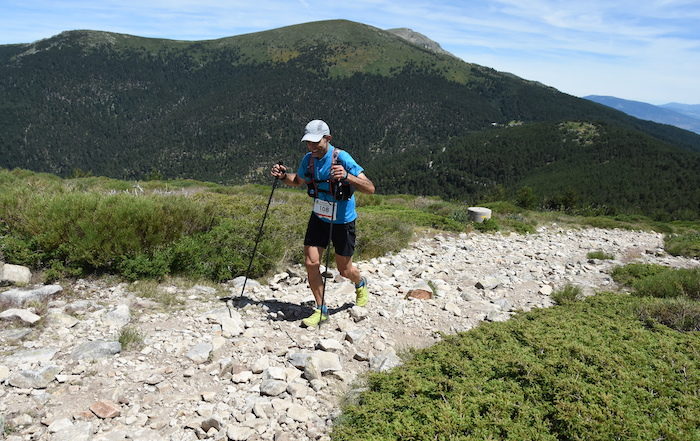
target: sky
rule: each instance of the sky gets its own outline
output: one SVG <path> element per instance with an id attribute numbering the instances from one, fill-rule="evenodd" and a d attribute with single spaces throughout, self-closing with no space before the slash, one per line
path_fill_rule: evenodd
<path id="1" fill-rule="evenodd" d="M 700 105 L 700 0 L 439 0 L 433 1 L 403 0 L 255 0 L 0 0 L 0 44 L 28 43 L 54 35 L 66 30 L 85 29 L 125 33 L 139 36 L 183 40 L 213 39 L 272 29 L 295 24 L 332 19 L 347 19 L 384 29 L 407 27 L 425 35 L 459 58 L 543 83 L 575 96 L 605 95 L 657 104 L 672 102 Z"/>

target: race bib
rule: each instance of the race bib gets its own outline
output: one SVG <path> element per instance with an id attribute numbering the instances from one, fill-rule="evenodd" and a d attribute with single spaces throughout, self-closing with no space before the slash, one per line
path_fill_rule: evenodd
<path id="1" fill-rule="evenodd" d="M 336 213 L 334 209 L 334 203 L 316 198 L 314 201 L 314 207 L 313 211 L 318 217 L 329 220 L 334 221 L 336 220 Z"/>

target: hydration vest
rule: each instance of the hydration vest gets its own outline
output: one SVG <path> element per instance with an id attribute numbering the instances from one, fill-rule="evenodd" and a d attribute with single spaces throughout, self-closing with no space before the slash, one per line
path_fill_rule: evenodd
<path id="1" fill-rule="evenodd" d="M 327 193 L 332 195 L 335 200 L 349 200 L 352 196 L 354 192 L 354 187 L 348 183 L 343 181 L 337 181 L 329 179 L 325 180 L 315 180 L 314 165 L 315 158 L 311 155 L 310 155 L 305 176 L 306 179 L 311 179 L 307 183 L 307 194 L 311 197 L 316 198 L 319 193 Z M 331 167 L 337 164 L 337 158 L 342 150 L 334 147 L 332 155 Z M 318 183 L 328 183 L 329 185 L 330 191 L 324 190 L 318 188 Z"/>

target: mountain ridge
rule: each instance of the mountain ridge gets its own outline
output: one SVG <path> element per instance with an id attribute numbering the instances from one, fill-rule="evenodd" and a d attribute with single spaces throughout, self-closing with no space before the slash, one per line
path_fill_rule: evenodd
<path id="1" fill-rule="evenodd" d="M 689 113 L 685 113 L 678 110 L 685 108 L 678 105 L 674 108 L 673 104 L 660 106 L 638 101 L 624 99 L 612 96 L 589 95 L 589 96 L 582 97 L 621 111 L 638 118 L 671 125 L 700 134 L 700 118 L 695 118 Z M 692 104 L 687 107 L 692 109 Z"/>
<path id="2" fill-rule="evenodd" d="M 404 191 L 403 172 L 397 168 L 408 157 L 427 158 L 413 163 L 412 176 L 431 176 L 429 156 L 478 133 L 489 138 L 488 144 L 497 150 L 503 137 L 495 128 L 516 124 L 550 123 L 549 129 L 523 131 L 546 149 L 555 148 L 545 137 L 560 137 L 556 124 L 567 121 L 585 121 L 622 127 L 605 142 L 623 145 L 626 131 L 647 133 L 651 149 L 676 149 L 689 159 L 677 163 L 695 164 L 695 153 L 700 151 L 700 136 L 673 127 L 640 120 L 605 106 L 559 92 L 551 87 L 423 48 L 387 31 L 343 19 L 295 25 L 261 32 L 204 41 L 173 41 L 94 31 L 70 31 L 31 44 L 0 46 L 0 166 L 50 172 L 64 176 L 83 172 L 129 179 L 149 177 L 188 178 L 229 183 L 267 181 L 266 165 L 281 160 L 293 164 L 305 148 L 298 142 L 300 129 L 309 119 L 325 118 L 341 147 L 348 147 L 385 192 Z M 507 172 L 491 168 L 488 187 L 471 186 L 470 193 L 460 192 L 458 180 L 430 187 L 413 183 L 409 186 L 422 194 L 453 195 L 474 200 L 502 185 L 514 192 L 521 183 L 505 178 L 522 175 L 523 169 Z M 471 161 L 468 170 L 456 163 L 445 173 L 477 176 L 479 164 Z M 610 145 L 601 147 L 601 151 L 614 152 Z"/>

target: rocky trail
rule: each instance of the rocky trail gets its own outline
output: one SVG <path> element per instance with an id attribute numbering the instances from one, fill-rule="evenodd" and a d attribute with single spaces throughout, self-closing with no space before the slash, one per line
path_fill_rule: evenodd
<path id="1" fill-rule="evenodd" d="M 552 306 L 551 292 L 569 283 L 581 286 L 586 294 L 616 288 L 608 273 L 614 266 L 630 262 L 646 262 L 678 267 L 700 266 L 700 261 L 670 256 L 663 251 L 663 236 L 655 233 L 594 229 L 567 230 L 551 224 L 528 236 L 472 233 L 421 238 L 399 253 L 356 263 L 369 281 L 371 296 L 367 308 L 354 307 L 354 286 L 337 275 L 327 283 L 327 298 L 332 318 L 318 329 L 300 328 L 300 320 L 311 312 L 312 298 L 301 266 L 276 275 L 265 285 L 249 280 L 244 297 L 240 298 L 241 279 L 214 287 L 201 285 L 184 288 L 163 283 L 157 287 L 159 295 L 179 297 L 184 303 L 170 308 L 137 294 L 134 285 L 110 283 L 108 279 L 80 280 L 69 286 L 5 288 L 0 297 L 0 395 L 0 436 L 10 440 L 100 441 L 137 440 L 145 441 L 218 440 L 327 440 L 343 399 L 361 389 L 366 372 L 387 370 L 402 363 L 396 354 L 409 347 L 423 347 L 439 341 L 441 332 L 454 333 L 468 330 L 485 321 L 504 321 L 517 312 Z M 141 344 L 124 347 L 117 341 L 129 331 L 142 338 Z M 615 255 L 615 260 L 590 260 L 585 256 L 593 250 Z M 407 298 L 408 292 L 419 288 L 435 294 L 431 299 Z M 228 304 L 219 298 L 228 295 L 235 299 Z"/>

